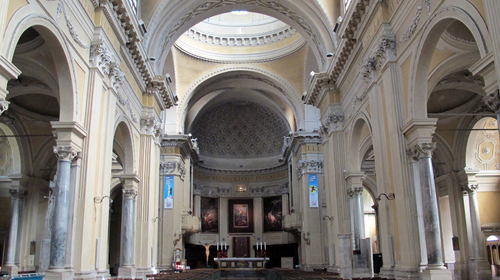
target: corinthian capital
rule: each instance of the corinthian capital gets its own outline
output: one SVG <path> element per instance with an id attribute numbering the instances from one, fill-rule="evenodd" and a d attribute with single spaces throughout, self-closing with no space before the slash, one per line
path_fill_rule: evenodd
<path id="1" fill-rule="evenodd" d="M 473 193 L 477 192 L 478 188 L 479 190 L 479 185 L 477 184 L 467 184 L 462 187 L 464 193 Z"/>
<path id="2" fill-rule="evenodd" d="M 79 152 L 77 150 L 70 146 L 57 146 L 55 147 L 54 148 L 54 152 L 57 156 L 59 160 L 68 161 L 72 161 L 79 156 Z"/>
<path id="3" fill-rule="evenodd" d="M 0 98 L 0 115 L 8 109 L 10 102 L 4 99 L 5 98 Z"/>
<path id="4" fill-rule="evenodd" d="M 348 196 L 351 197 L 361 195 L 363 191 L 363 187 L 350 187 L 347 191 Z"/>
<path id="5" fill-rule="evenodd" d="M 136 196 L 137 198 L 138 192 L 138 191 L 134 189 L 123 189 L 123 193 L 126 199 L 130 199 L 135 200 Z"/>
<path id="6" fill-rule="evenodd" d="M 483 100 L 488 107 L 495 112 L 495 113 L 500 111 L 500 90 L 498 89 L 496 89 L 496 90 L 486 95 Z"/>
<path id="7" fill-rule="evenodd" d="M 432 154 L 436 147 L 436 142 L 431 142 L 433 143 L 419 143 L 408 149 L 407 152 L 408 156 L 412 158 L 413 160 L 417 160 L 424 157 L 432 157 Z"/>

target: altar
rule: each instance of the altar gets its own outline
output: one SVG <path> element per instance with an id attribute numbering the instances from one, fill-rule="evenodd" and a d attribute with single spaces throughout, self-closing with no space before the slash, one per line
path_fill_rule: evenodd
<path id="1" fill-rule="evenodd" d="M 214 258 L 214 262 L 215 260 L 219 266 L 219 269 L 250 269 L 254 270 L 259 269 L 264 269 L 267 261 L 269 261 L 269 258 L 255 257 L 257 258 L 237 258 L 234 257 L 230 258 Z"/>

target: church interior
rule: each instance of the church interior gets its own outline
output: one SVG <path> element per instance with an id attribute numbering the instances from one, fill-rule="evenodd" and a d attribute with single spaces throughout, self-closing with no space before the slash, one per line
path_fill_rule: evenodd
<path id="1" fill-rule="evenodd" d="M 11 276 L 33 273 L 45 275 L 44 280 L 89 279 L 145 279 L 161 271 L 215 269 L 223 271 L 288 269 L 298 273 L 327 272 L 341 279 L 398 279 L 475 280 L 500 279 L 500 139 L 498 121 L 500 114 L 500 0 L 2 0 L 0 10 L 0 270 Z"/>

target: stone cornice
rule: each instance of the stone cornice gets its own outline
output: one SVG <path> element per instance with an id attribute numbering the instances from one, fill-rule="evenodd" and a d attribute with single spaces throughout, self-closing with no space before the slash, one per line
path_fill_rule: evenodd
<path id="1" fill-rule="evenodd" d="M 191 138 L 191 136 L 183 134 L 177 135 L 168 135 L 164 134 L 161 140 L 161 153 L 168 153 L 164 148 L 173 147 L 181 147 L 181 156 L 184 158 L 189 155 L 194 163 L 199 161 L 199 153 L 197 145 L 196 140 Z"/>
<path id="2" fill-rule="evenodd" d="M 369 18 L 376 6 L 380 1 L 370 0 L 359 0 L 355 7 L 353 9 L 349 9 L 348 14 L 346 15 L 338 33 L 340 38 L 343 38 L 340 41 L 333 58 L 333 62 L 331 63 L 328 71 L 330 84 L 336 84 L 338 79 L 342 72 L 354 48 L 358 41 L 356 37 L 358 30 L 363 30 L 365 27 Z M 317 95 L 318 91 L 310 90 L 305 98 L 306 104 L 314 105 L 316 106 L 320 99 Z M 315 88 L 318 86 L 314 83 L 312 83 L 310 88 Z M 318 82 L 322 83 L 324 81 L 320 80 Z"/>
<path id="3" fill-rule="evenodd" d="M 136 74 L 144 83 L 146 88 L 152 88 L 156 89 L 154 92 L 157 101 L 162 109 L 168 109 L 176 103 L 175 93 L 171 90 L 165 77 L 161 76 L 155 75 L 153 70 L 149 62 L 149 58 L 146 53 L 141 42 L 142 38 L 142 34 L 135 17 L 129 16 L 134 14 L 126 0 L 92 0 L 94 7 L 102 10 L 116 35 L 119 39 L 121 45 L 126 45 L 129 57 L 133 62 L 135 66 Z"/>
<path id="4" fill-rule="evenodd" d="M 318 132 L 306 132 L 298 131 L 300 132 L 295 132 L 291 134 L 285 142 L 286 146 L 284 146 L 283 151 L 282 157 L 283 159 L 287 159 L 290 155 L 296 153 L 301 145 L 310 143 L 315 144 L 321 144 L 321 140 Z"/>
<path id="5" fill-rule="evenodd" d="M 206 173 L 210 174 L 223 175 L 247 175 L 261 174 L 259 175 L 273 173 L 287 169 L 287 163 L 283 163 L 279 165 L 274 167 L 260 169 L 242 170 L 232 170 L 226 169 L 228 170 L 216 169 L 198 165 L 195 166 L 195 170 Z"/>
<path id="6" fill-rule="evenodd" d="M 330 76 L 326 73 L 315 73 L 311 81 L 311 84 L 304 98 L 305 104 L 317 104 L 327 90 L 335 90 L 335 84 L 331 83 Z"/>
<path id="7" fill-rule="evenodd" d="M 301 36 L 301 38 L 286 46 L 278 49 L 262 53 L 262 52 L 254 54 L 249 53 L 233 54 L 229 54 L 206 51 L 196 48 L 181 40 L 178 40 L 174 45 L 176 49 L 188 56 L 195 58 L 202 61 L 206 61 L 212 63 L 232 64 L 239 63 L 241 64 L 246 63 L 262 63 L 277 60 L 292 54 L 303 48 L 307 43 Z"/>
<path id="8" fill-rule="evenodd" d="M 194 40 L 204 43 L 217 46 L 230 47 L 241 47 L 266 45 L 275 43 L 282 40 L 291 37 L 298 32 L 292 27 L 287 25 L 271 33 L 263 34 L 256 34 L 252 36 L 223 36 L 205 33 L 199 30 L 192 28 L 185 32 L 183 35 Z"/>

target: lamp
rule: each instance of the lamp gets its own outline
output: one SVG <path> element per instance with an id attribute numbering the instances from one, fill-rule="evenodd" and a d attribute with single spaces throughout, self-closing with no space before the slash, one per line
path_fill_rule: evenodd
<path id="1" fill-rule="evenodd" d="M 102 201 L 106 198 L 108 198 L 111 204 L 112 202 L 113 204 L 113 200 L 109 197 L 111 196 L 103 196 L 101 199 L 99 196 L 95 196 L 97 197 L 94 197 L 94 203 L 98 203 L 98 204 L 102 203 Z"/>
<path id="2" fill-rule="evenodd" d="M 387 200 L 394 200 L 395 198 L 395 194 L 393 193 L 389 193 L 388 195 L 384 193 L 382 193 L 375 199 L 378 201 L 380 201 L 382 196 L 385 196 Z"/>

